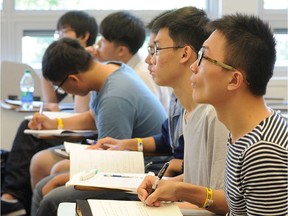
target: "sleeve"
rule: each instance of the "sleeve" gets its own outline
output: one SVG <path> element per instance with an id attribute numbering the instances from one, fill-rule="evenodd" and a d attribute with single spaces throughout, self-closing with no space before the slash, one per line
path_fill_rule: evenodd
<path id="1" fill-rule="evenodd" d="M 218 120 L 215 110 L 211 109 L 208 115 L 207 134 L 207 138 L 208 164 L 209 169 L 208 171 L 210 175 L 210 187 L 217 189 L 223 189 L 224 185 L 224 179 L 225 167 L 227 148 L 228 135 L 228 131 L 224 125 Z"/>
<path id="2" fill-rule="evenodd" d="M 243 156 L 243 161 L 241 171 L 243 175 L 241 181 L 246 202 L 247 214 L 252 215 L 287 215 L 288 213 L 287 203 L 288 191 L 288 177 L 288 151 L 277 144 L 264 142 L 263 141 L 253 145 L 249 148 L 248 148 Z"/>
<path id="3" fill-rule="evenodd" d="M 98 109 L 96 115 L 96 123 L 98 131 L 98 138 L 102 138 L 108 136 L 118 139 L 123 139 L 132 138 L 133 130 L 135 122 L 136 115 L 136 111 L 135 107 L 126 100 L 120 97 L 110 97 L 104 99 L 98 105 Z"/>
<path id="4" fill-rule="evenodd" d="M 170 143 L 168 124 L 168 119 L 166 119 L 163 123 L 161 129 L 161 134 L 160 134 L 153 136 L 154 140 L 155 140 L 156 148 L 156 152 L 167 153 L 172 153 L 172 149 Z"/>

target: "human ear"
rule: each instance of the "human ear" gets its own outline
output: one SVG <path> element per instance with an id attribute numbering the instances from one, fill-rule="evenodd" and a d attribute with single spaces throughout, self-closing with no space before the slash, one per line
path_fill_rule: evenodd
<path id="1" fill-rule="evenodd" d="M 85 32 L 85 34 L 79 37 L 80 43 L 84 46 L 86 47 L 87 46 L 87 42 L 90 36 L 90 33 L 89 32 Z"/>
<path id="2" fill-rule="evenodd" d="M 192 49 L 188 46 L 185 46 L 183 49 L 181 61 L 182 62 L 191 60 L 189 59 L 192 58 L 193 53 L 194 53 Z"/>
<path id="3" fill-rule="evenodd" d="M 229 90 L 233 90 L 238 89 L 243 83 L 244 85 L 244 80 L 245 80 L 243 75 L 240 71 L 236 70 L 237 71 L 231 72 L 230 79 L 228 87 Z"/>

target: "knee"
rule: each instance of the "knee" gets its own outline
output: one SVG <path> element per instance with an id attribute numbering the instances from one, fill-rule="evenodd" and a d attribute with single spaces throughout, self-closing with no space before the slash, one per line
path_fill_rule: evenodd
<path id="1" fill-rule="evenodd" d="M 66 159 L 61 161 L 60 161 L 53 166 L 51 170 L 51 174 L 61 173 L 62 172 L 69 171 L 70 165 L 70 161 Z"/>
<path id="2" fill-rule="evenodd" d="M 51 153 L 50 150 L 43 150 L 34 155 L 31 160 L 30 169 L 31 176 L 36 175 L 39 173 L 47 172 L 48 171 L 47 175 L 49 174 L 51 167 L 50 163 L 51 165 L 53 162 L 53 158 Z"/>

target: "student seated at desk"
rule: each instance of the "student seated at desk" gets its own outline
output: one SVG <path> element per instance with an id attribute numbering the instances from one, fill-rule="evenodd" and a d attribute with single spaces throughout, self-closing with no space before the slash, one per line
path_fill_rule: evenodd
<path id="1" fill-rule="evenodd" d="M 32 192 L 31 188 L 29 168 L 31 159 L 34 154 L 40 151 L 63 143 L 63 139 L 45 140 L 40 140 L 31 135 L 24 134 L 24 130 L 28 128 L 28 120 L 24 120 L 20 125 L 17 131 L 5 169 L 5 178 L 3 183 L 2 181 L 1 202 L 1 214 L 5 214 L 17 212 L 21 215 L 30 212 Z M 96 19 L 85 12 L 79 11 L 68 11 L 60 17 L 57 23 L 57 31 L 60 38 L 64 37 L 77 38 L 83 47 L 90 46 L 95 43 L 98 30 Z M 53 85 L 45 80 L 42 84 L 42 92 L 44 97 L 45 107 L 46 110 L 55 111 L 59 111 L 58 103 L 61 98 L 57 99 Z M 88 94 L 87 96 L 75 96 L 74 105 L 74 112 L 81 112 L 88 110 L 89 101 L 84 98 L 89 98 Z"/>
<path id="2" fill-rule="evenodd" d="M 197 58 L 197 54 L 194 49 L 199 49 L 204 41 L 209 36 L 205 30 L 205 26 L 209 20 L 205 12 L 193 7 L 186 7 L 161 16 L 155 22 L 155 30 L 152 32 L 158 32 L 156 38 L 149 41 L 149 54 L 152 58 L 150 60 L 153 65 L 156 83 L 160 85 L 173 87 L 175 95 L 179 100 L 185 109 L 183 120 L 183 131 L 185 143 L 184 148 L 184 174 L 179 176 L 173 177 L 174 181 L 183 181 L 215 188 L 223 188 L 224 180 L 224 165 L 228 130 L 217 120 L 215 111 L 211 105 L 199 105 L 192 100 L 192 87 L 189 78 L 191 75 L 190 66 Z M 113 192 L 105 190 L 101 191 L 82 191 L 76 190 L 72 187 L 61 186 L 48 192 L 43 186 L 55 176 L 49 176 L 39 182 L 34 191 L 33 198 L 32 215 L 56 215 L 58 205 L 62 202 L 75 202 L 76 199 L 117 199 L 134 200 L 138 198 L 135 195 L 123 192 Z M 137 145 L 137 140 L 125 140 L 122 143 L 126 142 L 132 145 L 128 147 L 136 151 Z M 172 47 L 174 45 L 176 48 L 161 50 L 161 47 Z M 127 149 L 127 146 L 121 146 L 121 141 L 119 141 L 120 148 Z M 148 146 L 144 139 L 144 150 Z M 99 140 L 98 146 L 102 144 L 103 140 Z"/>
<path id="3" fill-rule="evenodd" d="M 269 25 L 257 17 L 246 15 L 237 14 L 235 15 L 227 15 L 210 23 L 214 31 L 204 43 L 198 54 L 198 59 L 191 66 L 192 73 L 191 80 L 193 87 L 193 98 L 196 102 L 213 104 L 219 118 L 230 131 L 227 152 L 224 189 L 220 190 L 201 185 L 174 182 L 162 180 L 155 191 L 150 196 L 148 193 L 156 178 L 146 178 L 138 190 L 139 198 L 150 206 L 158 206 L 162 200 L 169 201 L 184 200 L 215 213 L 230 215 L 288 215 L 288 189 L 287 167 L 288 161 L 288 124 L 278 113 L 266 106 L 264 98 L 268 82 L 272 76 L 276 57 L 275 40 Z"/>

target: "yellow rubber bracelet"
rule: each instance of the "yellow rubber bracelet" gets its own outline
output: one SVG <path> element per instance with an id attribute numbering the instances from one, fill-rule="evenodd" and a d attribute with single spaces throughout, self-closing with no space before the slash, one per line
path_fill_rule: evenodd
<path id="1" fill-rule="evenodd" d="M 143 142 L 141 138 L 136 138 L 137 142 L 137 148 L 139 152 L 143 152 Z"/>
<path id="2" fill-rule="evenodd" d="M 62 118 L 57 118 L 57 122 L 58 126 L 57 128 L 59 129 L 63 129 L 64 127 L 63 121 Z"/>
<path id="3" fill-rule="evenodd" d="M 204 203 L 203 208 L 207 209 L 211 206 L 213 202 L 212 195 L 212 189 L 210 188 L 206 188 L 206 199 Z"/>

